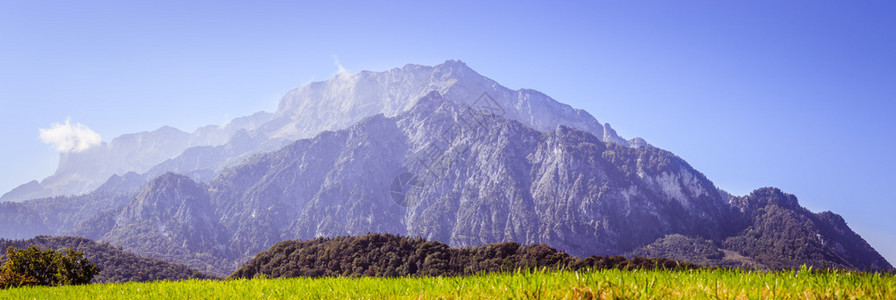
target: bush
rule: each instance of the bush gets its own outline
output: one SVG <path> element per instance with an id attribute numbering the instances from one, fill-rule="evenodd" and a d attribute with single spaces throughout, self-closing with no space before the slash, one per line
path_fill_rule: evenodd
<path id="1" fill-rule="evenodd" d="M 7 258 L 0 269 L 0 288 L 40 285 L 48 286 L 88 284 L 99 271 L 98 267 L 83 256 L 83 253 L 68 249 L 63 252 L 59 252 L 52 250 L 44 250 L 34 246 L 24 249 L 17 249 L 10 246 L 7 251 Z"/>

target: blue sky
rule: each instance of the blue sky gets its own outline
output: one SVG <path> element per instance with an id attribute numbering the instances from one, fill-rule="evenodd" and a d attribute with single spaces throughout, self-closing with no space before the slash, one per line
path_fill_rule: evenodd
<path id="1" fill-rule="evenodd" d="M 167 124 L 188 131 L 261 110 L 273 111 L 285 91 L 336 74 L 335 56 L 348 71 L 380 71 L 410 63 L 435 65 L 451 58 L 460 59 L 479 72 L 511 88 L 533 88 L 590 113 L 626 137 L 641 137 L 686 159 L 722 188 L 740 196 L 762 186 L 776 186 L 799 197 L 801 204 L 814 211 L 830 210 L 842 214 L 851 226 L 892 262 L 896 262 L 896 196 L 891 190 L 896 178 L 896 119 L 896 4 L 892 2 L 761 1 L 613 2 L 563 4 L 451 2 L 435 4 L 389 1 L 378 3 L 336 1 L 327 5 L 286 1 L 186 1 L 127 3 L 133 1 L 0 1 L 0 138 L 0 191 L 5 192 L 19 184 L 51 175 L 59 158 L 54 148 L 38 139 L 38 130 L 67 119 L 88 126 L 108 141 L 121 134 L 152 130 Z"/>

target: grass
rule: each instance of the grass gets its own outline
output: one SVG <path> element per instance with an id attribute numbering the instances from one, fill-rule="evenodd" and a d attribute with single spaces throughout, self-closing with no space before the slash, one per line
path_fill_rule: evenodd
<path id="1" fill-rule="evenodd" d="M 655 271 L 623 271 L 612 269 L 583 272 L 520 271 L 506 274 L 489 274 L 465 277 L 379 278 L 309 278 L 230 280 L 222 281 L 196 280 L 165 282 L 84 285 L 78 286 L 20 288 L 0 291 L 0 298 L 29 299 L 133 299 L 154 298 L 173 299 L 196 298 L 224 299 L 245 298 L 268 298 L 273 299 L 296 298 L 308 299 L 327 298 L 375 299 L 392 298 L 415 299 L 419 298 L 462 299 L 498 298 L 503 299 L 657 299 L 893 299 L 896 295 L 896 279 L 894 275 L 861 273 L 843 271 L 815 272 L 806 269 L 788 272 L 756 272 L 731 270 Z"/>

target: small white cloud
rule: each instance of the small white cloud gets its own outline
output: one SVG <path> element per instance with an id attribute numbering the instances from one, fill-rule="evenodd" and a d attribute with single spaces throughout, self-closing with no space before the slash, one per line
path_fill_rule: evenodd
<path id="1" fill-rule="evenodd" d="M 44 143 L 51 144 L 61 153 L 78 152 L 82 152 L 93 147 L 101 144 L 102 140 L 100 135 L 90 129 L 85 125 L 78 123 L 72 125 L 69 117 L 64 124 L 56 123 L 52 124 L 49 129 L 39 129 L 39 137 Z"/>

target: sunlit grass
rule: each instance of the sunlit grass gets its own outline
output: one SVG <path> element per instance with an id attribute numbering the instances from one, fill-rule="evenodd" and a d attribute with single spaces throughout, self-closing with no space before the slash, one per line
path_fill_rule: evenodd
<path id="1" fill-rule="evenodd" d="M 465 277 L 380 278 L 309 278 L 230 280 L 224 281 L 192 280 L 176 282 L 164 282 L 84 285 L 80 286 L 23 288 L 0 291 L 0 298 L 33 299 L 80 299 L 205 298 L 222 299 L 245 298 L 356 298 L 367 299 L 398 298 L 412 299 L 423 298 L 455 299 L 459 298 L 544 299 L 605 299 L 624 298 L 647 299 L 663 298 L 682 299 L 892 299 L 896 293 L 896 280 L 893 275 L 860 273 L 843 271 L 813 272 L 806 270 L 787 272 L 757 272 L 730 270 L 654 271 L 623 271 L 612 269 L 606 270 L 579 272 L 521 271 L 504 274 L 489 274 Z"/>

